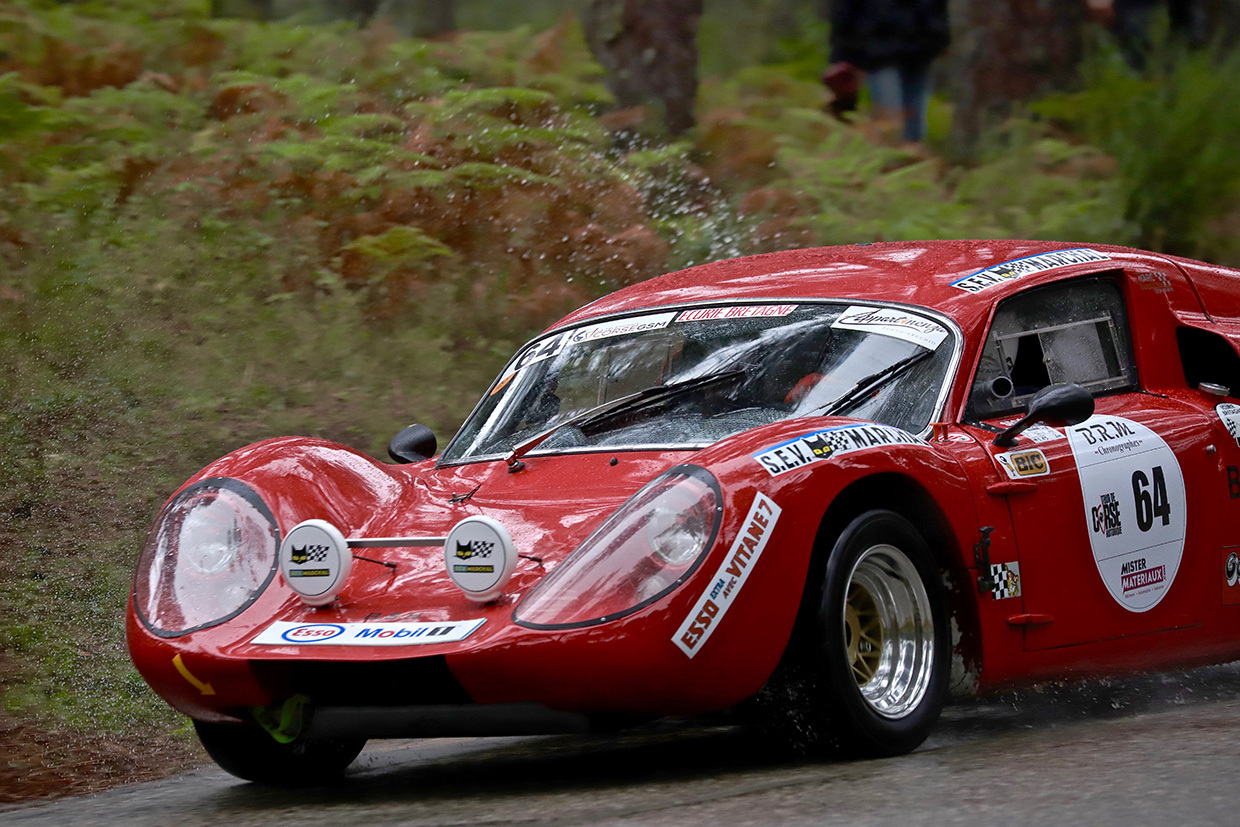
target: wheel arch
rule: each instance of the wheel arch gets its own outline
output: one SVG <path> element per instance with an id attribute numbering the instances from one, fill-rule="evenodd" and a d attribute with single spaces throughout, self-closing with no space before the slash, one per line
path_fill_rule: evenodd
<path id="1" fill-rule="evenodd" d="M 958 536 L 952 528 L 945 511 L 930 492 L 914 478 L 899 473 L 885 472 L 864 477 L 851 483 L 835 496 L 822 517 L 815 538 L 793 636 L 810 625 L 806 620 L 815 616 L 815 584 L 820 583 L 835 542 L 853 520 L 868 511 L 878 509 L 889 510 L 908 520 L 921 534 L 929 546 L 943 578 L 953 637 L 952 694 L 974 695 L 980 668 L 979 619 L 970 589 L 973 581 L 968 571 Z"/>

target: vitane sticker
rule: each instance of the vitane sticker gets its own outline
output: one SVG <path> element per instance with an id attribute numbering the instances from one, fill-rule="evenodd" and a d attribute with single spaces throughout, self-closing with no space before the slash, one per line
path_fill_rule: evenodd
<path id="1" fill-rule="evenodd" d="M 706 590 L 691 610 L 672 638 L 672 642 L 691 659 L 697 653 L 713 633 L 734 601 L 765 548 L 781 513 L 780 507 L 766 495 L 758 493 L 744 521 L 740 532 Z"/>

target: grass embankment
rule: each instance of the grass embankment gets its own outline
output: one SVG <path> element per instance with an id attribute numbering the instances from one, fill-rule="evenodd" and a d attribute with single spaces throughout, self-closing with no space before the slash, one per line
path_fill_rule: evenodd
<path id="1" fill-rule="evenodd" d="M 1101 151 L 1024 122 L 1003 135 L 1003 153 L 967 168 L 874 141 L 821 113 L 823 93 L 804 66 L 751 68 L 702 87 L 699 127 L 690 140 L 669 144 L 634 113 L 607 114 L 608 96 L 573 20 L 545 32 L 467 33 L 437 44 L 399 38 L 384 30 L 207 20 L 203 2 L 162 3 L 158 20 L 136 12 L 142 3 L 69 6 L 27 1 L 0 9 L 0 543 L 0 676 L 9 742 L 29 726 L 127 735 L 171 733 L 185 726 L 141 683 L 124 653 L 122 618 L 133 560 L 152 516 L 174 487 L 209 460 L 249 441 L 286 432 L 324 435 L 381 456 L 389 435 L 416 419 L 446 439 L 513 348 L 566 310 L 613 288 L 694 262 L 775 248 L 884 239 L 1005 236 L 1127 242 L 1135 234 L 1118 166 Z"/>

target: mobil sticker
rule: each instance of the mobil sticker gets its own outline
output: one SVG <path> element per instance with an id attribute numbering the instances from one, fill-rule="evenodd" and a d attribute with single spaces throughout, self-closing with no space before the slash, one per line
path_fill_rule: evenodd
<path id="1" fill-rule="evenodd" d="M 251 644 L 281 646 L 297 645 L 372 646 L 402 646 L 456 642 L 464 639 L 484 623 L 484 618 L 458 621 L 347 623 L 304 623 L 277 621 L 266 628 L 251 640 Z"/>

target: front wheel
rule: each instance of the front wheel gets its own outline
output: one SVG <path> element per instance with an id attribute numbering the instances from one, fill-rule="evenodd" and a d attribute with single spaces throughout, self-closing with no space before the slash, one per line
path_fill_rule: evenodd
<path id="1" fill-rule="evenodd" d="M 773 728 L 780 739 L 802 754 L 834 753 L 862 757 L 882 757 L 907 753 L 923 742 L 935 725 L 947 697 L 951 652 L 946 598 L 939 573 L 924 538 L 908 520 L 889 510 L 871 510 L 852 520 L 839 535 L 830 552 L 821 581 L 806 587 L 815 589 L 800 628 L 766 694 L 767 720 L 771 721 L 769 698 L 783 701 Z"/>
<path id="2" fill-rule="evenodd" d="M 251 725 L 194 721 L 194 725 L 200 741 L 213 760 L 228 773 L 248 781 L 285 786 L 298 786 L 334 780 L 340 777 L 365 746 L 365 739 L 331 739 L 280 743 L 259 727 Z"/>
<path id="3" fill-rule="evenodd" d="M 890 511 L 870 511 L 853 521 L 839 537 L 828 561 L 818 609 L 819 654 L 827 696 L 823 701 L 839 705 L 840 745 L 847 751 L 874 757 L 906 753 L 922 743 L 936 723 L 947 694 L 950 665 L 950 641 L 943 588 L 931 554 L 923 538 L 906 519 Z"/>

